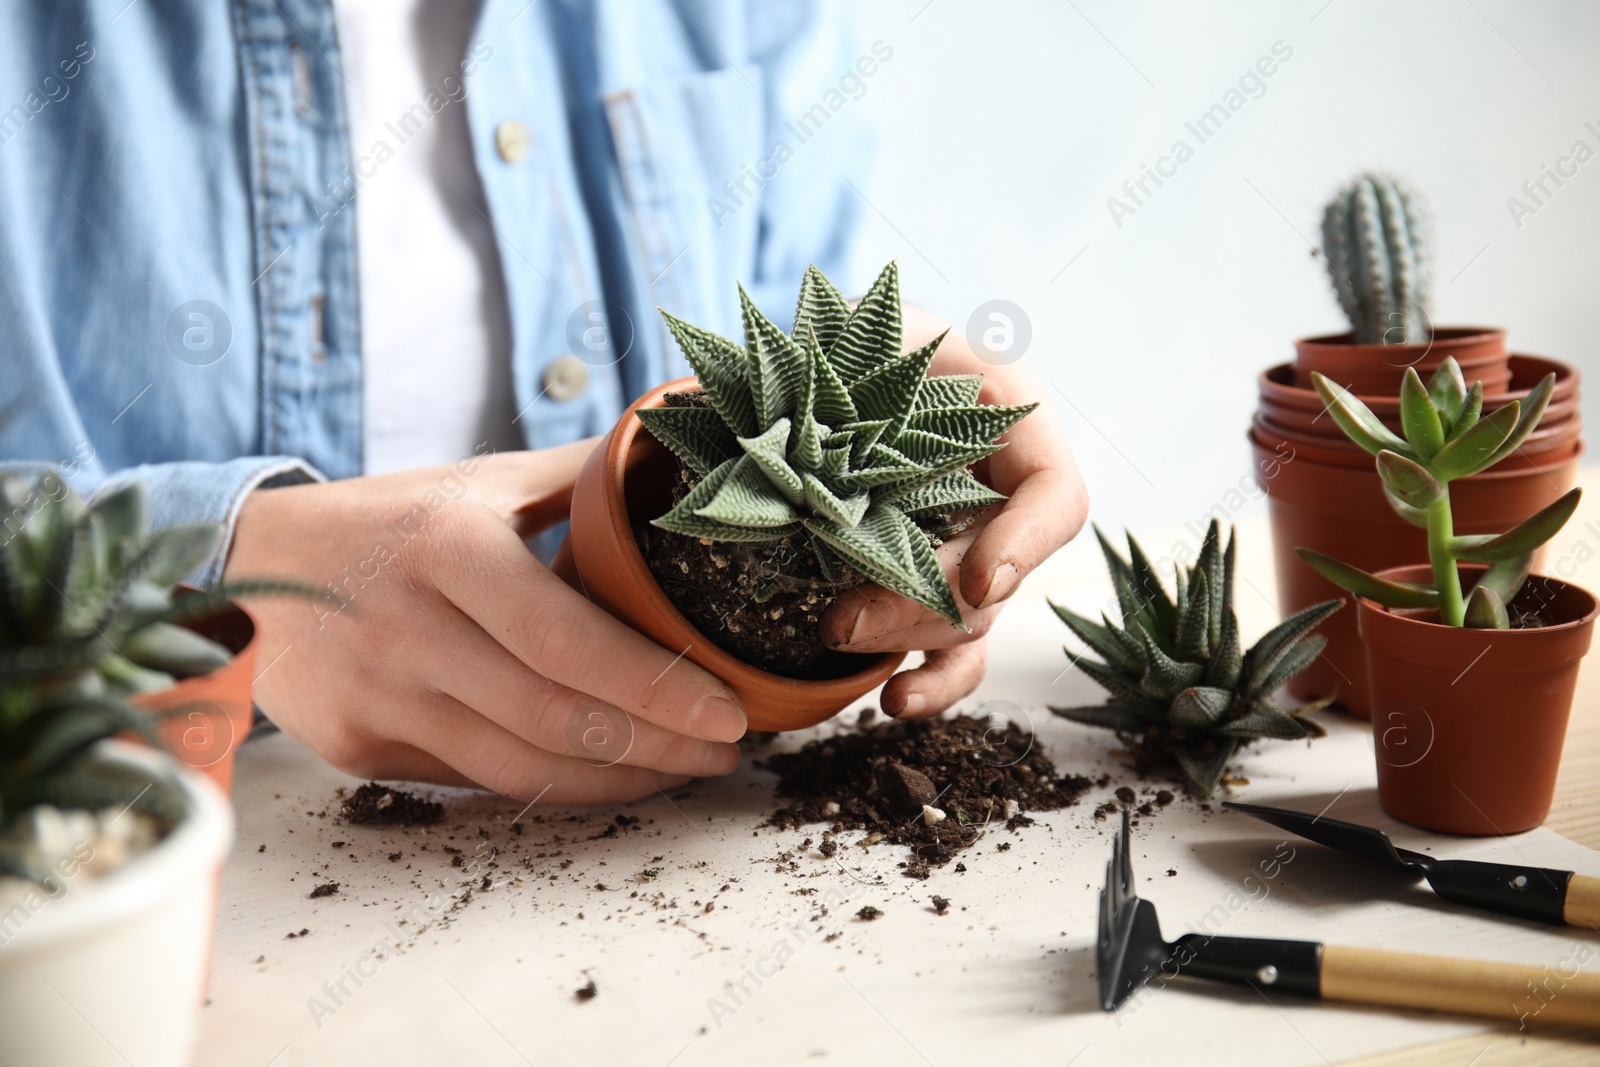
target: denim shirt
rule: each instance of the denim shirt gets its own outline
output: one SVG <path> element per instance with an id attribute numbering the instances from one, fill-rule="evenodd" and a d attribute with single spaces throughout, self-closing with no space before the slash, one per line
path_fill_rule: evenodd
<path id="1" fill-rule="evenodd" d="M 86 0 L 0 7 L 0 461 L 11 467 L 56 464 L 79 492 L 104 492 L 130 478 L 148 484 L 156 523 L 232 522 L 244 497 L 256 487 L 362 473 L 362 369 L 355 202 L 395 146 L 351 144 L 335 17 L 330 0 Z M 688 370 L 654 308 L 738 336 L 737 279 L 776 321 L 788 322 L 799 277 L 811 261 L 847 286 L 851 239 L 864 211 L 865 124 L 855 97 L 892 48 L 859 46 L 839 1 L 818 0 L 482 0 L 461 70 L 388 127 L 396 143 L 439 107 L 466 107 L 482 195 L 467 202 L 493 224 L 509 309 L 515 424 L 530 449 L 604 433 L 634 395 Z M 215 581 L 227 544 L 197 578 Z"/>

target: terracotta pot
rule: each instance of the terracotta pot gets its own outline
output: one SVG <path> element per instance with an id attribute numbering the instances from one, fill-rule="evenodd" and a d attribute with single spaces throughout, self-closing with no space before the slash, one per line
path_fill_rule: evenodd
<path id="1" fill-rule="evenodd" d="M 1283 429 L 1331 440 L 1344 438 L 1344 434 L 1330 416 L 1320 411 L 1314 412 L 1292 407 L 1284 407 L 1274 401 L 1261 399 L 1256 410 L 1271 423 Z M 1576 397 L 1551 403 L 1540 422 L 1540 429 L 1549 429 L 1570 424 L 1581 418 L 1580 404 Z M 1393 431 L 1400 432 L 1400 420 L 1397 413 L 1393 415 L 1379 415 L 1381 421 Z M 1491 410 L 1506 403 L 1507 397 L 1491 398 L 1490 404 Z"/>
<path id="2" fill-rule="evenodd" d="M 1371 469 L 1375 461 L 1368 453 L 1342 435 L 1337 438 L 1295 431 L 1281 425 L 1259 410 L 1252 421 L 1252 434 L 1270 446 L 1285 441 L 1302 455 L 1316 462 L 1362 469 Z M 1553 426 L 1544 422 L 1524 441 L 1515 454 L 1535 463 L 1570 452 L 1580 436 L 1581 422 L 1574 417 Z"/>
<path id="3" fill-rule="evenodd" d="M 1258 482 L 1268 495 L 1280 611 L 1286 615 L 1333 596 L 1354 600 L 1307 566 L 1293 551 L 1298 547 L 1312 548 L 1373 572 L 1426 558 L 1426 532 L 1403 521 L 1389 508 L 1374 468 L 1355 469 L 1319 463 L 1280 444 L 1275 445 L 1252 436 Z M 1456 532 L 1461 534 L 1502 533 L 1567 492 L 1575 483 L 1581 442 L 1573 441 L 1568 452 L 1535 464 L 1515 455 L 1490 471 L 1451 483 Z M 1363 649 L 1356 629 L 1355 610 L 1347 609 L 1335 614 L 1317 630 L 1328 637 L 1326 652 L 1288 684 L 1290 693 L 1305 700 L 1337 693 L 1340 704 L 1360 718 L 1371 718 Z M 1534 556 L 1537 568 L 1544 550 Z"/>
<path id="4" fill-rule="evenodd" d="M 1274 421 L 1287 428 L 1333 437 L 1343 435 L 1324 411 L 1324 403 L 1313 388 L 1296 384 L 1295 365 L 1285 363 L 1268 369 L 1258 377 L 1259 409 Z M 1488 391 L 1490 410 L 1513 399 L 1524 400 L 1530 391 L 1546 374 L 1554 372 L 1557 376 L 1550 405 L 1541 426 L 1551 426 L 1578 415 L 1581 372 L 1572 365 L 1536 356 L 1511 355 L 1507 362 L 1511 375 L 1507 388 L 1499 393 Z M 1400 425 L 1397 385 L 1394 390 L 1382 395 L 1363 395 L 1359 398 L 1390 428 L 1398 430 Z"/>
<path id="5" fill-rule="evenodd" d="M 888 679 L 903 661 L 904 653 L 862 658 L 866 667 L 844 678 L 815 681 L 791 679 L 752 667 L 709 641 L 679 612 L 656 582 L 633 536 L 634 523 L 658 516 L 667 510 L 676 460 L 646 431 L 632 413 L 640 407 L 662 407 L 664 394 L 699 388 L 692 376 L 659 386 L 635 402 L 587 460 L 579 476 L 572 500 L 570 532 L 555 563 L 556 572 L 600 607 L 670 650 L 688 649 L 685 656 L 731 686 L 743 704 L 753 731 L 796 730 L 822 722 Z"/>
<path id="6" fill-rule="evenodd" d="M 1468 382 L 1483 380 L 1486 394 L 1505 388 L 1511 377 L 1506 363 L 1505 330 L 1493 328 L 1436 328 L 1427 344 L 1411 345 L 1356 344 L 1349 332 L 1296 341 L 1295 382 L 1303 387 L 1311 387 L 1310 372 L 1317 371 L 1362 396 L 1397 394 L 1405 369 L 1413 365 L 1425 380 L 1447 357 L 1454 356 Z"/>
<path id="7" fill-rule="evenodd" d="M 1517 833 L 1539 825 L 1549 813 L 1580 662 L 1589 648 L 1600 602 L 1588 591 L 1552 578 L 1534 576 L 1511 607 L 1543 610 L 1555 624 L 1541 628 L 1489 631 L 1443 626 L 1436 611 L 1392 610 L 1360 597 L 1357 618 L 1371 686 L 1379 798 L 1385 812 L 1398 819 L 1436 832 L 1485 835 Z M 1431 570 L 1426 564 L 1389 569 L 1383 575 L 1397 581 L 1431 582 Z M 1463 565 L 1463 586 L 1474 584 L 1485 567 Z"/>
<path id="8" fill-rule="evenodd" d="M 256 623 L 242 607 L 232 604 L 218 612 L 187 624 L 187 628 L 226 647 L 234 654 L 231 663 L 207 675 L 182 680 L 169 689 L 137 696 L 132 702 L 146 710 L 173 713 L 164 717 L 160 729 L 169 750 L 178 761 L 206 775 L 226 794 L 230 793 L 236 748 L 248 737 L 253 724 L 252 687 L 256 654 Z M 195 590 L 180 589 L 176 596 L 194 595 Z"/>

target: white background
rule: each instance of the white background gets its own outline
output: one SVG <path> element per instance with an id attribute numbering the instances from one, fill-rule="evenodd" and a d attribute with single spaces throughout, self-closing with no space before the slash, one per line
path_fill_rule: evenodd
<path id="1" fill-rule="evenodd" d="M 876 0 L 863 6 L 864 42 L 883 39 L 895 53 L 869 81 L 860 103 L 877 122 L 880 137 L 863 271 L 898 256 L 907 297 L 963 327 L 979 303 L 1001 297 L 1026 310 L 1034 337 L 1022 360 L 1070 398 L 1051 390 L 1089 483 L 1095 520 L 1112 528 L 1178 525 L 1241 502 L 1225 495 L 1251 472 L 1246 438 L 1258 371 L 1291 357 L 1293 339 L 1345 328 L 1321 263 L 1310 255 L 1324 201 L 1361 169 L 1380 168 L 1405 177 L 1428 196 L 1436 230 L 1435 322 L 1508 327 L 1511 347 L 1600 370 L 1589 325 L 1597 298 L 1596 242 L 1600 235 L 1600 157 L 1590 161 L 1518 229 L 1505 202 L 1582 139 L 1600 153 L 1600 139 L 1583 125 L 1600 117 L 1600 4 L 1465 0 L 1396 4 L 1352 0 L 1210 4 L 1135 4 L 1092 0 L 970 3 L 959 0 Z M 1278 41 L 1294 49 L 1266 86 L 1202 146 L 1185 129 Z M 1105 202 L 1182 135 L 1198 150 L 1119 230 Z M 1585 405 L 1590 421 L 1600 416 L 1600 394 L 1594 386 Z"/>

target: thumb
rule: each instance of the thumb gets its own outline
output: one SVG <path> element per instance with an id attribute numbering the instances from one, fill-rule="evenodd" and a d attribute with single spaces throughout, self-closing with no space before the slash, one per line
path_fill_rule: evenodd
<path id="1" fill-rule="evenodd" d="M 549 449 L 500 453 L 485 461 L 484 502 L 501 514 L 521 537 L 529 537 L 567 518 L 576 481 L 584 464 L 602 440 L 596 437 Z"/>

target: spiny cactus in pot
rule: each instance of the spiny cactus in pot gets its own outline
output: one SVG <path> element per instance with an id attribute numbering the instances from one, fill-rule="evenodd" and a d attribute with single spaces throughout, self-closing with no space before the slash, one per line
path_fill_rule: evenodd
<path id="1" fill-rule="evenodd" d="M 1128 743 L 1141 767 L 1177 764 L 1190 791 L 1205 798 L 1215 791 L 1240 744 L 1261 738 L 1296 739 L 1321 736 L 1325 730 L 1309 715 L 1332 702 L 1333 697 L 1291 709 L 1277 702 L 1274 693 L 1321 654 L 1326 639 L 1309 632 L 1343 605 L 1337 599 L 1313 605 L 1282 621 L 1247 650 L 1243 650 L 1233 602 L 1236 534 L 1223 546 L 1219 522 L 1212 520 L 1193 566 L 1174 565 L 1175 591 L 1169 595 L 1156 568 L 1130 533 L 1127 538 L 1129 555 L 1125 560 L 1096 527 L 1096 532 L 1110 572 L 1121 615 L 1120 624 L 1103 615 L 1100 623 L 1053 603 L 1056 614 L 1101 660 L 1066 650 L 1073 663 L 1111 696 L 1107 704 L 1051 709 L 1057 716 L 1113 730 Z"/>
<path id="2" fill-rule="evenodd" d="M 1428 341 L 1432 262 L 1431 236 L 1421 198 L 1400 180 L 1367 172 L 1339 191 L 1325 207 L 1322 221 L 1323 255 L 1332 285 L 1351 324 L 1357 344 L 1416 345 Z"/>
<path id="3" fill-rule="evenodd" d="M 974 477 L 970 468 L 1003 446 L 999 439 L 1037 405 L 995 406 L 978 403 L 981 375 L 926 376 L 941 337 L 903 354 L 898 268 L 891 262 L 855 308 L 814 266 L 803 276 L 792 336 L 777 326 L 740 290 L 744 332 L 742 345 L 664 313 L 669 328 L 698 377 L 700 393 L 668 399 L 671 406 L 638 409 L 638 419 L 684 466 L 675 504 L 650 524 L 686 540 L 674 544 L 709 546 L 717 569 L 732 569 L 740 596 L 759 605 L 774 604 L 771 621 L 784 626 L 795 613 L 773 598 L 799 592 L 801 622 L 813 624 L 823 608 L 842 590 L 869 580 L 925 606 L 960 627 L 960 609 L 933 549 L 965 517 L 1005 498 Z M 742 656 L 758 650 L 701 613 L 691 616 L 709 637 Z M 690 613 L 705 582 L 675 598 Z"/>
<path id="4" fill-rule="evenodd" d="M 1436 608 L 1445 626 L 1505 629 L 1514 623 L 1507 610 L 1528 577 L 1533 552 L 1557 533 L 1576 509 L 1582 490 L 1572 490 L 1504 534 L 1457 535 L 1454 530 L 1449 487 L 1452 481 L 1486 471 L 1511 455 L 1537 429 L 1554 389 L 1555 374 L 1548 374 L 1523 401 L 1512 401 L 1484 416 L 1482 382 L 1467 387 L 1458 364 L 1448 358 L 1425 386 L 1415 369 L 1407 367 L 1400 392 L 1401 435 L 1390 430 L 1355 395 L 1318 374 L 1312 378 L 1333 419 L 1351 440 L 1376 458 L 1376 469 L 1389 504 L 1400 518 L 1427 530 L 1431 585 L 1390 581 L 1304 547 L 1298 552 L 1309 565 L 1340 588 L 1394 608 Z M 1465 597 L 1458 565 L 1461 561 L 1490 564 Z"/>

